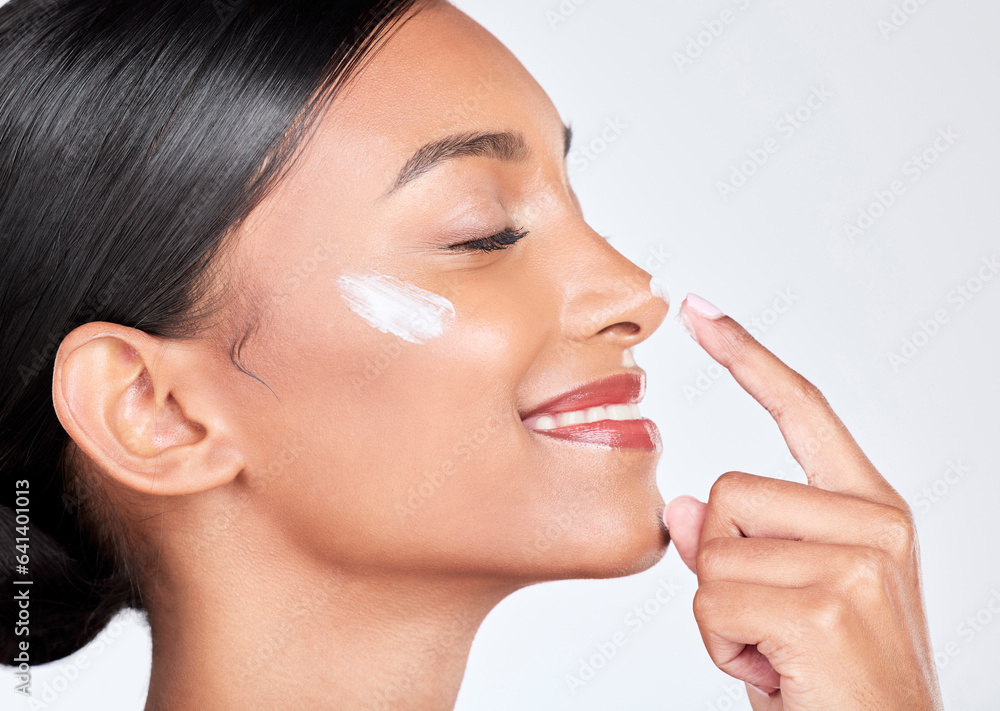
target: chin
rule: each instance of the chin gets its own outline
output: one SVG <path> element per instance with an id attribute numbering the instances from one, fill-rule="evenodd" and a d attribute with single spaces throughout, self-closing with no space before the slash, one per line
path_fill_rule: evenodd
<path id="1" fill-rule="evenodd" d="M 657 511 L 639 521 L 630 521 L 628 525 L 623 525 L 612 528 L 603 527 L 604 534 L 595 539 L 593 529 L 587 535 L 561 546 L 554 546 L 545 562 L 552 579 L 597 578 L 608 578 L 628 576 L 645 571 L 660 561 L 666 553 L 669 543 L 669 535 L 661 519 L 661 514 Z"/>
<path id="2" fill-rule="evenodd" d="M 649 526 L 638 532 L 620 547 L 605 551 L 605 555 L 592 566 L 593 570 L 591 577 L 619 577 L 631 575 L 647 570 L 661 560 L 667 551 L 669 535 L 658 519 L 656 525 Z"/>

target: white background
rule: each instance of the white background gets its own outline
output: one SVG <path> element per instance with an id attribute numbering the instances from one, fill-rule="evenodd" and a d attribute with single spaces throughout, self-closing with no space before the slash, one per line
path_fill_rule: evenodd
<path id="1" fill-rule="evenodd" d="M 676 304 L 691 289 L 758 331 L 762 342 L 819 386 L 876 465 L 915 508 L 921 541 L 926 599 L 946 706 L 951 709 L 1000 709 L 1000 692 L 994 680 L 1000 644 L 1000 603 L 1000 569 L 993 539 L 996 519 L 1000 380 L 996 375 L 1000 279 L 982 265 L 1000 256 L 997 222 L 1000 154 L 1000 46 L 995 40 L 1000 4 L 986 0 L 910 0 L 894 5 L 914 12 L 895 15 L 891 0 L 803 3 L 790 0 L 640 2 L 636 0 L 463 0 L 457 3 L 502 39 L 537 77 L 575 130 L 578 151 L 570 156 L 574 183 L 589 220 L 618 250 L 668 284 Z M 698 711 L 749 709 L 744 690 L 715 668 L 704 650 L 690 609 L 696 583 L 671 550 L 654 569 L 623 580 L 554 582 L 518 592 L 489 615 L 476 640 L 457 707 L 460 711 L 526 709 L 690 709 Z M 635 353 L 650 382 L 642 413 L 658 422 L 665 441 L 658 478 L 665 500 L 686 492 L 704 499 L 715 477 L 730 469 L 801 480 L 771 419 L 670 320 Z M 34 670 L 35 693 L 50 692 L 50 709 L 142 709 L 150 661 L 148 632 L 126 621 L 72 658 Z M 567 679 L 620 631 L 627 641 L 583 686 L 571 691 Z M 773 150 L 738 189 L 723 197 L 718 186 L 769 140 Z M 625 621 L 630 610 L 647 605 L 655 612 L 641 628 Z M 888 209 L 868 209 L 896 180 L 897 194 Z M 661 580 L 679 589 L 666 605 L 654 601 Z M 876 217 L 851 237 L 844 226 L 858 224 L 861 209 Z M 726 9 L 731 22 L 699 36 Z M 926 151 L 929 164 L 922 171 L 912 159 Z M 800 109 L 795 125 L 779 121 Z M 799 109 L 812 94 L 814 108 Z"/>

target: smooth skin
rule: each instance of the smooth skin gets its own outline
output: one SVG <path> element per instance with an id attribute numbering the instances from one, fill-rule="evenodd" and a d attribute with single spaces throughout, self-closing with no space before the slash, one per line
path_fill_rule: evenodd
<path id="1" fill-rule="evenodd" d="M 658 451 L 605 449 L 555 440 L 525 429 L 518 413 L 578 385 L 614 373 L 641 371 L 624 354 L 660 327 L 669 305 L 649 289 L 650 274 L 629 261 L 587 225 L 567 178 L 564 125 L 548 96 L 502 44 L 452 5 L 437 2 L 409 19 L 324 116 L 292 171 L 248 218 L 222 256 L 214 292 L 234 295 L 196 337 L 171 340 L 103 321 L 85 324 L 66 336 L 56 356 L 53 403 L 95 489 L 104 492 L 147 561 L 142 583 L 152 631 L 154 657 L 146 711 L 301 708 L 426 710 L 453 708 L 475 632 L 493 606 L 516 590 L 543 580 L 627 575 L 649 568 L 665 554 L 664 503 L 655 483 Z M 374 329 L 350 310 L 338 291 L 338 277 L 369 270 L 393 276 L 450 299 L 456 316 L 441 335 L 418 345 Z M 767 630 L 783 591 L 777 580 L 796 582 L 809 572 L 803 555 L 774 556 L 786 574 L 774 576 L 738 552 L 720 573 L 731 586 L 741 561 L 767 580 L 774 597 L 747 605 L 698 607 L 710 649 L 737 657 L 750 621 Z M 818 655 L 804 681 L 800 666 L 775 655 L 777 677 L 755 666 L 750 680 L 775 686 L 817 708 L 835 708 L 845 693 L 867 694 L 872 686 L 864 676 L 845 684 L 843 662 Z M 471 153 L 446 161 L 392 191 L 399 171 L 422 146 L 450 136 L 484 132 L 517 133 L 527 149 L 505 158 Z M 912 675 L 919 676 L 926 629 L 905 615 L 890 637 L 894 654 L 909 643 Z M 508 249 L 485 253 L 447 249 L 510 228 L 530 233 Z M 857 627 L 849 628 L 836 649 L 853 647 L 868 664 L 885 651 Z M 795 376 L 773 367 L 757 388 L 788 396 Z M 699 537 L 670 520 L 681 554 L 692 557 Z M 851 528 L 853 511 L 825 509 L 828 531 Z M 741 479 L 746 489 L 712 497 L 708 512 L 765 485 Z M 891 614 L 888 600 L 862 600 L 867 619 Z M 743 354 L 750 374 L 773 362 L 760 350 Z M 805 628 L 813 649 L 832 649 L 828 633 Z M 251 378 L 230 363 L 231 345 L 245 334 L 240 359 Z M 803 496 L 782 495 L 789 524 Z M 858 463 L 844 440 L 825 447 Z"/>

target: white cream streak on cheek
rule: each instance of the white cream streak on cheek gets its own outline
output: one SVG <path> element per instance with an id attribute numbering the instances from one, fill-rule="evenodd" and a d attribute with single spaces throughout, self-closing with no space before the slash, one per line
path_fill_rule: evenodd
<path id="1" fill-rule="evenodd" d="M 420 344 L 429 338 L 439 336 L 456 314 L 453 305 L 448 299 L 391 276 L 371 272 L 364 274 L 342 274 L 338 280 L 342 297 L 350 309 L 375 328 L 385 333 L 391 333 L 408 342 Z"/>

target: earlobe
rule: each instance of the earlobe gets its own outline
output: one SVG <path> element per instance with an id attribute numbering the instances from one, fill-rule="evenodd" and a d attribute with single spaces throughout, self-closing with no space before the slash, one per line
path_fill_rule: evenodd
<path id="1" fill-rule="evenodd" d="M 108 475 L 126 487 L 152 495 L 183 495 L 207 490 L 231 482 L 242 469 L 242 456 L 220 413 L 212 411 L 216 401 L 204 392 L 204 384 L 194 385 L 190 374 L 199 370 L 198 352 L 131 328 L 115 324 L 96 322 L 82 325 L 65 337 L 56 356 L 53 378 L 53 402 L 60 422 L 80 449 Z"/>

